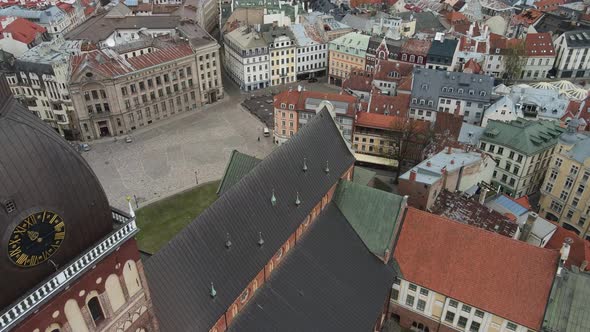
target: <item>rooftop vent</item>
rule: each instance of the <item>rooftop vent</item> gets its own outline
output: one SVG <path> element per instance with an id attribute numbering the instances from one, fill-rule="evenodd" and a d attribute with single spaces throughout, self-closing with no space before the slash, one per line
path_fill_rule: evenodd
<path id="1" fill-rule="evenodd" d="M 329 171 L 329 166 L 328 161 L 326 161 L 326 165 L 325 170 L 326 174 L 328 174 L 330 170 Z"/>
<path id="2" fill-rule="evenodd" d="M 257 243 L 260 247 L 261 246 L 264 244 L 264 241 L 262 237 L 262 232 L 259 232 L 259 239 Z"/>
<path id="3" fill-rule="evenodd" d="M 299 192 L 297 192 L 296 196 L 296 200 L 295 202 L 296 206 L 298 206 L 302 203 L 301 202 L 299 195 Z"/>
<path id="4" fill-rule="evenodd" d="M 273 188 L 271 199 L 271 202 L 272 206 L 275 206 L 277 201 L 274 190 Z"/>
<path id="5" fill-rule="evenodd" d="M 304 158 L 303 167 L 304 168 L 302 168 L 305 173 L 308 169 L 307 162 L 306 163 L 306 158 Z"/>
<path id="6" fill-rule="evenodd" d="M 226 235 L 226 239 L 225 246 L 228 250 L 231 247 L 232 243 L 230 239 L 230 235 L 228 232 Z"/>
<path id="7" fill-rule="evenodd" d="M 7 214 L 9 214 L 15 211 L 16 211 L 16 206 L 14 202 L 14 201 L 9 199 L 3 202 L 3 205 L 5 209 Z"/>
<path id="8" fill-rule="evenodd" d="M 213 282 L 211 282 L 210 290 L 210 294 L 211 298 L 215 298 L 217 293 L 214 287 Z"/>

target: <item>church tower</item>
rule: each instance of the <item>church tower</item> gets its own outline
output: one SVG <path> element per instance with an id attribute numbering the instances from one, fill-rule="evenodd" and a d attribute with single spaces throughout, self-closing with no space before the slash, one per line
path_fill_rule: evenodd
<path id="1" fill-rule="evenodd" d="M 139 252 L 134 237 L 138 231 L 132 209 L 127 213 L 110 207 L 103 189 L 96 176 L 83 158 L 52 129 L 12 98 L 4 77 L 0 77 L 0 280 L 0 331 L 54 332 L 65 331 L 156 331 L 157 326 Z"/>

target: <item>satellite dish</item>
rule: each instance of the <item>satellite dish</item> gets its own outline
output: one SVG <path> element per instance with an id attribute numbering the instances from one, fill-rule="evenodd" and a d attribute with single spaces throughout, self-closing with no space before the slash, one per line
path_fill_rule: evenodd
<path id="1" fill-rule="evenodd" d="M 109 47 L 114 47 L 115 45 L 115 41 L 113 39 L 109 39 L 106 41 L 106 45 Z"/>

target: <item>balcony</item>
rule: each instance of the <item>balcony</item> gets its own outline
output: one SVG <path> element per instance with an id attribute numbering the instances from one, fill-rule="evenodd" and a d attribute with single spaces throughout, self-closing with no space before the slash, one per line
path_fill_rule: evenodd
<path id="1" fill-rule="evenodd" d="M 120 227 L 92 248 L 83 254 L 49 278 L 46 282 L 42 284 L 37 288 L 18 300 L 4 312 L 0 313 L 0 332 L 9 331 L 18 323 L 30 315 L 42 305 L 77 279 L 86 271 L 96 265 L 100 260 L 120 246 L 130 238 L 134 236 L 138 231 L 135 221 L 135 218 L 131 218 L 121 211 L 112 208 L 112 218 L 115 224 Z"/>

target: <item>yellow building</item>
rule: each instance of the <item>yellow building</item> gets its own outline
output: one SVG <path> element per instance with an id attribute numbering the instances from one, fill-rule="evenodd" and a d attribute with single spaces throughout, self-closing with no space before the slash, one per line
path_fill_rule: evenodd
<path id="1" fill-rule="evenodd" d="M 269 47 L 271 75 L 270 85 L 274 86 L 296 82 L 296 73 L 295 68 L 296 56 L 295 52 L 296 48 L 295 39 L 291 31 L 286 27 L 278 27 L 273 25 L 265 26 L 265 32 L 263 33 L 263 37 Z"/>
<path id="2" fill-rule="evenodd" d="M 366 59 L 366 52 L 369 44 L 370 36 L 361 34 L 357 32 L 351 32 L 330 42 L 329 47 L 329 83 L 339 85 L 341 85 L 343 80 L 347 78 L 353 69 L 365 69 Z"/>
<path id="3" fill-rule="evenodd" d="M 563 227 L 576 233 L 582 238 L 590 239 L 588 218 L 590 214 L 590 190 L 586 190 L 590 185 L 590 137 L 576 133 L 577 120 L 570 120 L 567 131 L 560 136 L 556 151 L 550 163 L 545 180 L 541 189 L 540 214 L 549 220 L 558 221 Z"/>

